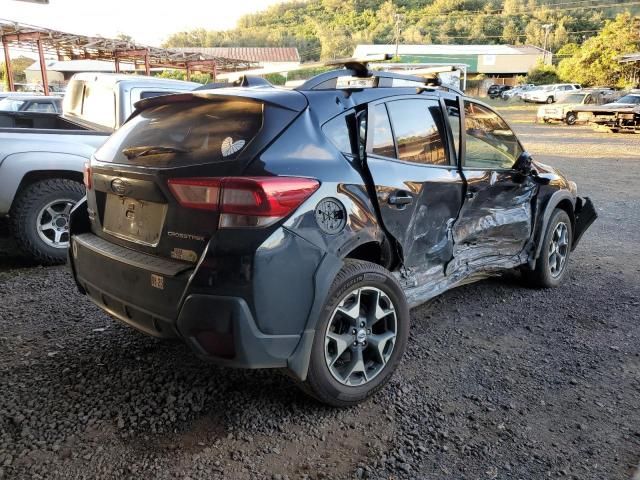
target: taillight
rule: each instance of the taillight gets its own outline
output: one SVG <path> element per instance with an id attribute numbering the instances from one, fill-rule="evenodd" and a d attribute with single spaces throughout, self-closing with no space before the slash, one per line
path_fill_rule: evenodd
<path id="1" fill-rule="evenodd" d="M 83 182 L 87 190 L 90 190 L 92 187 L 91 168 L 89 162 L 85 162 L 83 169 Z"/>
<path id="2" fill-rule="evenodd" d="M 319 182 L 313 179 L 292 177 L 227 177 L 223 178 L 184 178 L 170 179 L 168 183 L 171 190 L 180 204 L 184 207 L 217 211 L 221 213 L 219 223 L 219 228 L 262 227 L 270 225 L 289 214 L 319 188 Z"/>
<path id="3" fill-rule="evenodd" d="M 169 179 L 168 184 L 173 194 L 183 207 L 207 210 L 217 210 L 220 195 L 221 185 L 221 179 L 209 178 L 200 179 L 190 178 L 182 179 Z"/>

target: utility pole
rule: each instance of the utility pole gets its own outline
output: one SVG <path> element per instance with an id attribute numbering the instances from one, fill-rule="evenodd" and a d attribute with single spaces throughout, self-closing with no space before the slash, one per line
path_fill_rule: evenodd
<path id="1" fill-rule="evenodd" d="M 542 25 L 542 27 L 545 31 L 543 51 L 543 64 L 546 64 L 547 50 L 547 44 L 548 36 L 553 25 L 551 24 L 546 24 Z"/>
<path id="2" fill-rule="evenodd" d="M 395 28 L 395 58 L 396 60 L 399 56 L 399 47 L 401 28 L 401 23 L 404 17 L 402 14 L 396 14 L 398 13 L 394 14 L 395 24 L 394 28 Z"/>

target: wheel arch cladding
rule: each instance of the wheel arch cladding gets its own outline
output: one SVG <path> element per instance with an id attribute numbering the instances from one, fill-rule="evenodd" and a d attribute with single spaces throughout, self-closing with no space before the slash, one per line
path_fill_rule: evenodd
<path id="1" fill-rule="evenodd" d="M 547 227 L 552 214 L 555 209 L 559 208 L 567 213 L 571 221 L 572 233 L 575 225 L 575 216 L 574 211 L 575 199 L 567 190 L 558 190 L 550 196 L 546 203 L 542 205 L 541 209 L 543 212 L 541 221 L 538 224 L 535 234 L 535 254 L 529 263 L 535 267 L 535 263 L 541 254 L 542 244 Z"/>
<path id="2" fill-rule="evenodd" d="M 333 283 L 337 275 L 344 265 L 344 260 L 330 253 L 326 253 L 322 259 L 313 277 L 314 281 L 314 297 L 304 330 L 301 335 L 299 343 L 292 355 L 288 358 L 287 363 L 290 372 L 298 379 L 302 381 L 306 380 L 310 360 L 310 356 L 315 334 L 316 325 L 319 319 Z"/>

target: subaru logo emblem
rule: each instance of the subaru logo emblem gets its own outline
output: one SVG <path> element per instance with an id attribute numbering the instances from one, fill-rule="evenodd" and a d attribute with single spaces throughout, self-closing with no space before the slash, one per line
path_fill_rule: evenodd
<path id="1" fill-rule="evenodd" d="M 111 188 L 113 192 L 120 195 L 124 195 L 126 192 L 128 185 L 123 179 L 119 178 L 115 178 L 115 179 L 111 181 Z"/>

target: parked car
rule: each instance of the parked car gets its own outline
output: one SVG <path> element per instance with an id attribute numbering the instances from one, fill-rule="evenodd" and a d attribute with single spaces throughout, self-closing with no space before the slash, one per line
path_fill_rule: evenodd
<path id="1" fill-rule="evenodd" d="M 535 85 L 531 84 L 526 84 L 524 85 L 519 85 L 511 89 L 506 90 L 501 93 L 501 98 L 504 100 L 508 100 L 517 98 L 521 99 L 524 93 L 531 90 L 535 88 Z"/>
<path id="2" fill-rule="evenodd" d="M 0 112 L 4 111 L 17 112 L 35 112 L 58 113 L 62 113 L 62 98 L 57 96 L 25 95 L 6 97 L 0 100 Z"/>
<path id="3" fill-rule="evenodd" d="M 577 84 L 554 84 L 543 86 L 538 89 L 534 89 L 528 92 L 525 92 L 522 97 L 525 102 L 544 103 L 553 103 L 560 97 L 569 93 L 572 93 L 581 89 L 581 85 Z"/>
<path id="4" fill-rule="evenodd" d="M 502 94 L 502 93 L 511 89 L 512 89 L 512 87 L 508 85 L 501 85 L 495 84 L 493 85 L 492 85 L 488 88 L 487 93 L 488 97 L 493 99 L 495 98 L 499 98 Z"/>
<path id="5" fill-rule="evenodd" d="M 208 90 L 142 100 L 131 118 L 93 155 L 85 176 L 88 195 L 71 212 L 70 266 L 80 291 L 112 316 L 152 336 L 182 338 L 200 357 L 231 367 L 287 369 L 312 396 L 330 405 L 345 406 L 360 402 L 383 386 L 397 367 L 409 339 L 409 309 L 453 287 L 519 267 L 530 285 L 553 287 L 565 280 L 570 253 L 597 215 L 590 200 L 576 196 L 576 185 L 554 169 L 532 160 L 506 122 L 491 108 L 450 88 L 440 88 L 423 78 L 378 71 L 349 63 L 350 68 L 323 73 L 291 91 L 267 86 Z"/>
<path id="6" fill-rule="evenodd" d="M 537 121 L 545 122 L 554 121 L 562 121 L 569 125 L 574 125 L 578 120 L 578 114 L 576 110 L 584 105 L 601 105 L 610 101 L 615 95 L 615 91 L 608 89 L 587 90 L 583 89 L 578 92 L 568 94 L 561 99 L 562 103 L 540 106 L 537 112 Z"/>
<path id="7" fill-rule="evenodd" d="M 44 264 L 64 263 L 69 242 L 68 223 L 69 212 L 74 203 L 84 195 L 82 180 L 84 164 L 95 150 L 134 110 L 133 104 L 142 98 L 193 89 L 200 84 L 173 80 L 125 75 L 97 74 L 77 74 L 71 80 L 63 104 L 63 115 L 38 111 L 23 111 L 0 112 L 0 216 L 9 216 L 12 234 L 23 252 Z M 57 98 L 40 96 L 33 103 L 45 99 L 56 102 Z M 17 96 L 11 96 L 0 101 L 14 102 Z"/>
<path id="8" fill-rule="evenodd" d="M 579 120 L 589 122 L 597 126 L 605 127 L 614 133 L 621 132 L 640 133 L 640 90 L 634 90 L 613 102 L 598 106 L 585 106 L 576 109 Z"/>

